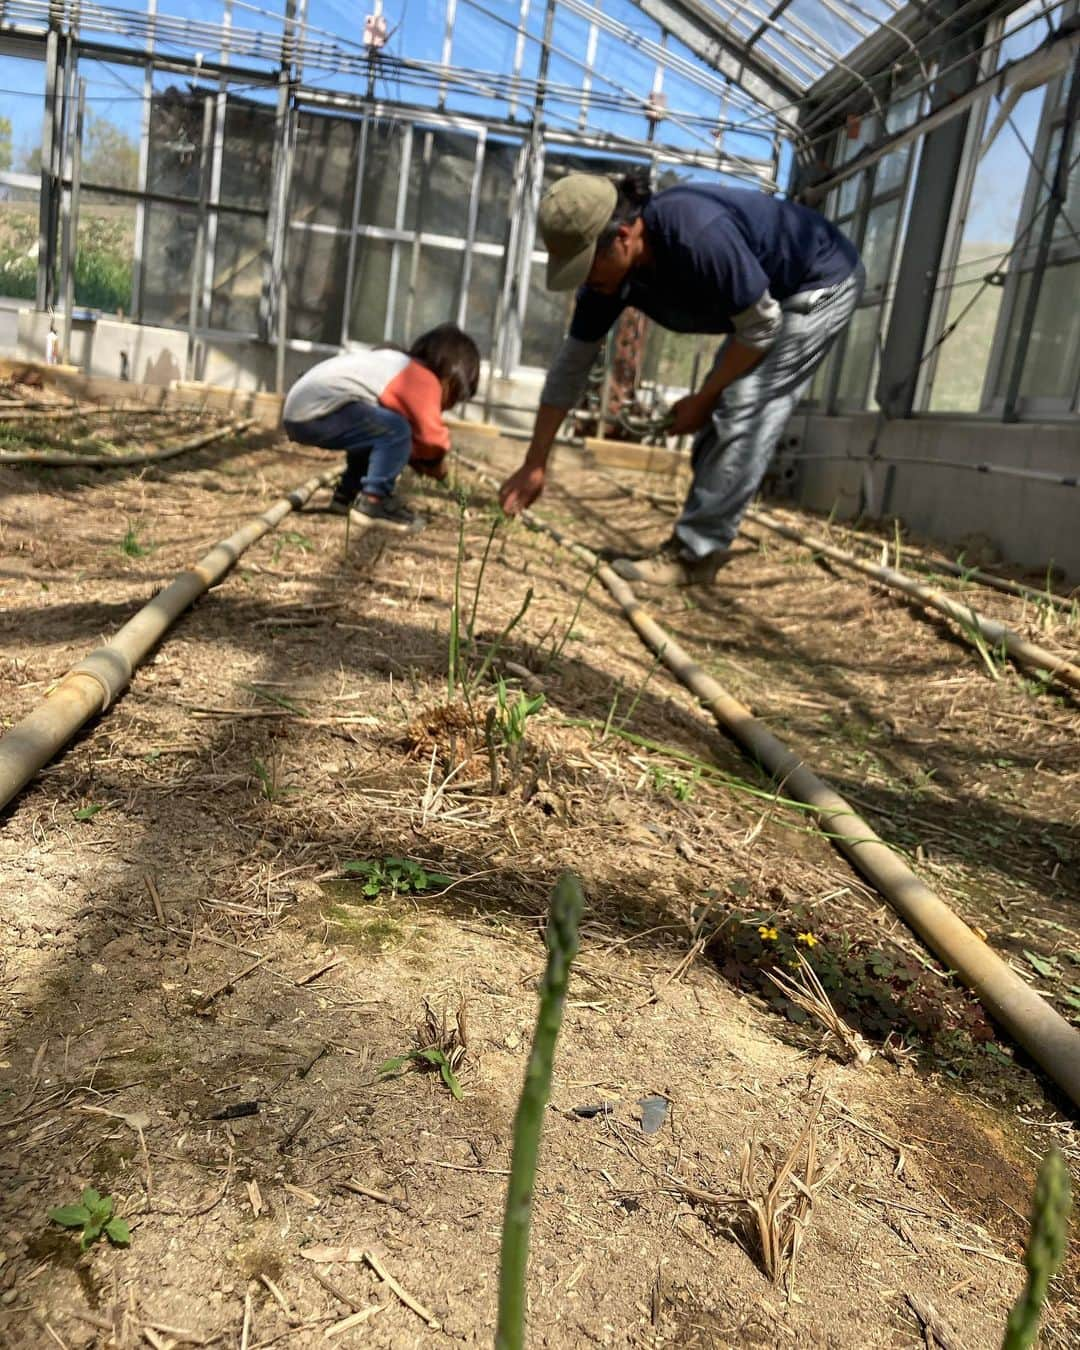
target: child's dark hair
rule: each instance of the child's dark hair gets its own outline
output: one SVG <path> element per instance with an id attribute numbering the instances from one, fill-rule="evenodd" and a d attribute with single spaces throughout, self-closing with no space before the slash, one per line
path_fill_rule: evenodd
<path id="1" fill-rule="evenodd" d="M 640 166 L 627 173 L 616 185 L 618 197 L 611 217 L 597 240 L 597 253 L 604 253 L 614 240 L 620 226 L 627 225 L 638 219 L 651 199 L 650 172 L 646 166 Z"/>
<path id="2" fill-rule="evenodd" d="M 448 406 L 453 406 L 474 396 L 478 387 L 480 370 L 480 354 L 476 344 L 471 337 L 453 323 L 445 323 L 417 337 L 407 354 L 432 371 L 439 379 L 448 381 L 449 389 Z"/>

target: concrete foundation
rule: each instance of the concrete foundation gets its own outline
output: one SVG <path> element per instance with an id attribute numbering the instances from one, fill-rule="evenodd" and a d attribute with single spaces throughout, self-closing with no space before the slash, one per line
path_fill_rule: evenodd
<path id="1" fill-rule="evenodd" d="M 867 455 L 878 423 L 874 414 L 829 418 L 810 414 L 793 418 L 782 454 L 797 501 L 808 508 L 850 519 L 866 504 L 871 515 L 897 516 L 917 533 L 956 548 L 979 549 L 983 563 L 1005 560 L 1042 573 L 1049 565 L 1061 569 L 1070 580 L 1080 579 L 1080 489 L 931 464 L 847 463 L 829 460 L 798 462 L 798 455 Z M 1004 424 L 987 421 L 928 418 L 892 421 L 881 425 L 875 451 L 881 458 L 914 456 L 973 464 L 988 463 L 1066 475 L 1080 475 L 1080 428 L 1076 422 Z"/>

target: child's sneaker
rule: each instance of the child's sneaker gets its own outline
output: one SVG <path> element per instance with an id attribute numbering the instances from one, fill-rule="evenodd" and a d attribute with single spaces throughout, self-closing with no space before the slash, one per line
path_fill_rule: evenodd
<path id="1" fill-rule="evenodd" d="M 406 533 L 416 533 L 423 529 L 427 523 L 426 518 L 414 512 L 396 495 L 373 499 L 361 494 L 356 500 L 350 515 L 352 522 L 361 526 L 376 525 Z"/>

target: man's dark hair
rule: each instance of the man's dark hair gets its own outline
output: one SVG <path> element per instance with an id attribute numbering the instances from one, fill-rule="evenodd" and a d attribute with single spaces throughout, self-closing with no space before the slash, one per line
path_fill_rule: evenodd
<path id="1" fill-rule="evenodd" d="M 650 172 L 647 167 L 642 166 L 627 173 L 616 185 L 618 196 L 612 215 L 597 240 L 596 250 L 598 254 L 605 252 L 613 242 L 620 226 L 630 224 L 639 218 L 651 199 Z"/>
<path id="2" fill-rule="evenodd" d="M 453 406 L 474 396 L 478 387 L 480 370 L 480 354 L 476 344 L 471 337 L 454 324 L 445 323 L 419 336 L 409 349 L 408 355 L 432 371 L 439 379 L 449 381 L 449 406 Z"/>

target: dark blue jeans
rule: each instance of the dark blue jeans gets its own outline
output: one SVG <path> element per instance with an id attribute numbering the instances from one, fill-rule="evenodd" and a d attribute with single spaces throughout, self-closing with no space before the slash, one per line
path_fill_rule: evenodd
<path id="1" fill-rule="evenodd" d="M 346 469 L 335 491 L 337 497 L 351 500 L 361 491 L 371 496 L 386 497 L 393 493 L 396 481 L 409 460 L 412 446 L 411 428 L 405 416 L 376 404 L 356 401 L 345 405 L 324 416 L 300 422 L 285 421 L 284 428 L 289 438 L 302 444 L 343 451 L 346 455 Z"/>

